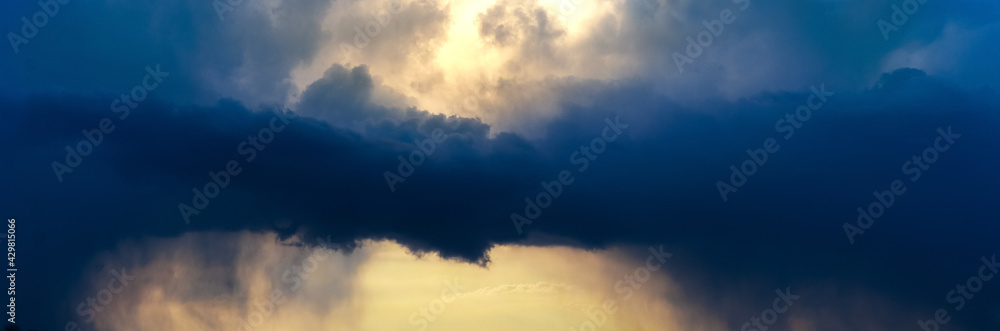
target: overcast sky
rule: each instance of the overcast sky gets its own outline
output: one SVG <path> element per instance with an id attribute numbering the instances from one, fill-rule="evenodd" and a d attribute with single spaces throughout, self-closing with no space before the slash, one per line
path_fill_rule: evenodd
<path id="1" fill-rule="evenodd" d="M 761 330 L 752 319 L 778 330 L 937 330 L 983 330 L 1000 328 L 1000 283 L 987 280 L 1000 247 L 995 207 L 1000 196 L 999 156 L 1000 5 L 994 1 L 728 0 L 591 0 L 401 1 L 307 0 L 179 1 L 46 0 L 2 4 L 0 23 L 9 45 L 0 54 L 0 214 L 17 223 L 17 325 L 47 330 L 589 330 L 587 322 L 598 330 Z"/>

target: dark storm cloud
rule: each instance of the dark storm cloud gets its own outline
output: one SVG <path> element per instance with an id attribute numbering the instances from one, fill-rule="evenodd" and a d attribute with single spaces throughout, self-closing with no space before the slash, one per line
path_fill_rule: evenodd
<path id="1" fill-rule="evenodd" d="M 365 69 L 333 68 L 303 94 L 302 111 L 328 109 L 365 126 L 348 130 L 300 115 L 249 163 L 236 146 L 268 125 L 274 113 L 250 111 L 238 103 L 224 101 L 207 109 L 149 100 L 115 131 L 60 185 L 49 163 L 65 158 L 63 146 L 81 140 L 80 127 L 107 115 L 108 98 L 49 94 L 22 99 L 4 99 L 3 140 L 21 142 L 3 146 L 6 161 L 4 209 L 49 231 L 25 231 L 25 267 L 36 280 L 21 285 L 40 295 L 24 299 L 26 305 L 46 305 L 68 313 L 74 300 L 62 297 L 94 251 L 107 249 L 123 238 L 176 235 L 193 230 L 246 230 L 326 236 L 347 244 L 359 238 L 391 238 L 417 251 L 437 251 L 447 256 L 482 262 L 491 244 L 526 242 L 540 245 L 568 241 L 582 247 L 664 243 L 681 257 L 693 283 L 711 282 L 722 288 L 740 286 L 736 279 L 751 279 L 766 284 L 804 284 L 833 275 L 846 282 L 879 289 L 886 295 L 925 309 L 944 304 L 941 291 L 975 267 L 979 257 L 996 252 L 991 207 L 997 193 L 997 97 L 993 91 L 966 91 L 909 69 L 888 73 L 877 87 L 860 92 L 839 92 L 786 142 L 725 204 L 714 183 L 730 178 L 729 166 L 750 158 L 744 151 L 760 147 L 765 138 L 780 137 L 773 124 L 807 100 L 810 92 L 764 94 L 733 103 L 717 102 L 689 110 L 651 92 L 643 82 L 610 84 L 584 83 L 565 92 L 567 115 L 552 122 L 544 137 L 530 141 L 505 132 L 489 138 L 487 126 L 477 121 L 373 107 L 362 98 L 371 87 Z M 962 138 L 851 247 L 841 225 L 857 218 L 855 209 L 873 202 L 872 190 L 886 190 L 888 182 L 901 178 L 900 164 L 932 144 L 939 128 L 951 127 Z M 542 191 L 541 181 L 554 181 L 561 170 L 571 170 L 576 180 L 519 236 L 509 215 L 524 212 L 525 199 Z M 186 226 L 176 206 L 192 202 L 192 188 L 201 187 L 232 158 L 241 162 L 243 171 Z M 407 156 L 438 127 L 448 136 L 394 194 L 389 190 L 383 172 L 397 170 L 399 155 Z M 618 119 L 629 128 L 580 174 L 570 154 L 600 135 L 606 118 Z M 996 303 L 984 298 L 956 319 L 960 325 Z M 367 114 L 392 113 L 378 121 Z"/>
<path id="2" fill-rule="evenodd" d="M 293 111 L 300 115 L 249 163 L 237 150 L 240 143 L 269 125 L 273 112 L 255 112 L 258 102 L 273 103 L 289 93 L 288 72 L 317 53 L 327 1 L 287 1 L 267 13 L 240 6 L 222 22 L 207 1 L 124 5 L 74 0 L 17 54 L 4 52 L 0 127 L 3 194 L 1 209 L 20 221 L 23 271 L 24 307 L 47 307 L 23 311 L 26 325 L 46 323 L 52 315 L 71 318 L 80 297 L 67 297 L 95 254 L 123 240 L 209 230 L 253 230 L 326 237 L 347 244 L 359 238 L 392 238 L 417 251 L 439 251 L 445 256 L 483 262 L 489 246 L 502 243 L 569 244 L 590 248 L 612 245 L 665 243 L 677 256 L 679 276 L 703 292 L 705 305 L 721 304 L 725 293 L 752 284 L 756 287 L 805 286 L 832 278 L 848 287 L 871 290 L 914 316 L 886 321 L 885 328 L 906 329 L 945 305 L 944 293 L 976 271 L 980 257 L 998 253 L 994 207 L 999 193 L 996 79 L 996 5 L 984 1 L 932 2 L 887 42 L 874 23 L 891 15 L 893 1 L 754 2 L 694 68 L 711 79 L 681 81 L 696 96 L 714 96 L 716 78 L 730 74 L 760 85 L 818 79 L 786 92 L 758 92 L 732 102 L 715 100 L 683 103 L 658 94 L 654 77 L 608 83 L 568 80 L 560 90 L 562 115 L 550 122 L 529 124 L 546 128 L 538 139 L 493 132 L 482 122 L 372 105 L 369 98 L 376 85 L 366 68 L 332 67 L 305 91 Z M 601 57 L 618 48 L 637 54 L 636 61 L 674 70 L 668 55 L 730 3 L 696 2 L 678 12 L 664 11 L 653 1 L 626 1 L 622 16 L 603 19 L 581 52 Z M 159 63 L 173 76 L 105 139 L 61 184 L 50 163 L 65 160 L 64 146 L 77 143 L 109 113 L 112 98 L 139 82 L 146 66 Z M 951 128 L 962 137 L 851 246 L 842 228 L 895 179 L 905 179 L 901 165 L 934 143 L 938 128 Z M 725 203 L 715 186 L 768 138 L 778 138 L 774 123 L 809 99 L 809 85 L 824 85 L 836 94 L 781 146 Z M 872 88 L 839 90 L 835 87 L 872 85 L 859 78 L 878 69 L 887 53 L 910 46 L 936 45 L 949 23 L 978 33 L 957 41 L 966 51 L 932 53 L 932 59 L 955 67 L 940 77 L 909 68 L 884 74 Z M 480 32 L 502 46 L 526 37 L 533 55 L 546 55 L 548 43 L 561 35 L 544 14 L 530 8 L 518 13 L 493 9 L 482 16 Z M 239 160 L 244 171 L 187 226 L 177 209 L 231 160 Z M 526 197 L 534 197 L 563 170 L 571 170 L 576 180 L 519 235 L 509 215 L 524 212 Z M 384 177 L 437 128 L 448 138 L 392 193 Z M 991 284 L 948 325 L 998 327 L 996 286 Z M 572 153 L 600 135 L 608 117 L 630 126 L 581 174 L 570 160 Z M 20 29 L 19 18 L 38 9 L 18 4 L 0 15 L 6 32 Z M 422 26 L 431 37 L 441 35 L 442 25 L 413 23 L 401 15 L 396 26 Z M 428 10 L 420 17 L 444 21 L 446 15 Z"/>

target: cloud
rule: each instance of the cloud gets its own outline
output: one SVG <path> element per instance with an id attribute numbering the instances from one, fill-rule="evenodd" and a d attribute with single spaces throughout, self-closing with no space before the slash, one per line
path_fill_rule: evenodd
<path id="1" fill-rule="evenodd" d="M 159 64 L 173 76 L 157 94 L 176 102 L 209 105 L 221 98 L 235 98 L 255 107 L 259 104 L 283 104 L 292 87 L 288 76 L 296 65 L 313 57 L 325 35 L 320 25 L 331 0 L 283 0 L 248 3 L 237 7 L 221 21 L 211 1 L 163 1 L 144 4 L 126 4 L 115 1 L 93 1 L 67 4 L 19 54 L 5 52 L 0 68 L 9 74 L 1 83 L 7 93 L 26 94 L 55 87 L 60 89 L 117 95 L 136 84 L 142 78 L 144 66 Z M 29 15 L 40 8 L 33 2 L 31 7 L 4 13 L 3 22 L 20 22 L 20 15 Z M 75 56 L 69 57 L 62 51 L 68 47 L 76 49 Z"/>
<path id="2" fill-rule="evenodd" d="M 255 109 L 261 105 L 294 106 L 306 89 L 336 63 L 349 68 L 365 64 L 374 77 L 375 103 L 394 108 L 414 107 L 436 113 L 480 118 L 502 131 L 533 135 L 537 128 L 530 124 L 554 119 L 562 109 L 555 99 L 566 85 L 580 79 L 606 82 L 642 78 L 657 87 L 657 91 L 681 102 L 707 100 L 720 97 L 735 100 L 765 92 L 797 89 L 821 79 L 837 90 L 855 90 L 869 86 L 881 73 L 909 66 L 958 81 L 968 79 L 971 88 L 997 84 L 980 69 L 993 51 L 983 41 L 996 33 L 989 16 L 999 8 L 986 2 L 964 1 L 959 4 L 928 4 L 887 43 L 874 23 L 891 15 L 893 2 L 828 1 L 745 2 L 633 1 L 606 0 L 580 1 L 572 12 L 564 12 L 556 1 L 517 0 L 494 2 L 377 1 L 275 0 L 237 6 L 221 20 L 211 3 L 197 1 L 124 5 L 116 2 L 102 1 L 66 6 L 20 54 L 7 53 L 0 66 L 10 76 L 1 83 L 6 91 L 20 95 L 55 87 L 89 93 L 116 94 L 136 84 L 145 65 L 160 64 L 174 76 L 157 94 L 174 102 L 211 106 L 221 97 L 237 100 Z M 704 30 L 704 22 L 715 20 L 723 9 L 736 10 L 736 20 L 680 75 L 670 54 L 685 51 L 689 38 Z M 34 3 L 4 12 L 3 21 L 14 22 L 38 9 Z M 350 50 L 363 28 L 373 32 L 361 34 L 368 42 L 345 61 L 345 44 Z M 497 35 L 518 40 L 504 47 L 495 47 Z M 78 57 L 67 58 L 58 50 L 73 44 Z"/>
<path id="3" fill-rule="evenodd" d="M 148 238 L 126 241 L 96 258 L 91 264 L 102 267 L 87 274 L 94 280 L 80 284 L 77 298 L 92 297 L 107 283 L 109 269 L 123 270 L 134 279 L 98 311 L 92 330 L 123 330 L 141 328 L 145 330 L 212 329 L 294 327 L 325 330 L 421 329 L 421 325 L 441 330 L 462 330 L 485 323 L 487 330 L 513 329 L 536 330 L 584 328 L 587 323 L 609 329 L 712 330 L 736 329 L 773 305 L 776 290 L 750 283 L 739 289 L 715 291 L 678 284 L 672 276 L 678 273 L 672 259 L 641 278 L 635 270 L 645 265 L 641 248 L 584 251 L 580 249 L 557 246 L 544 247 L 496 246 L 489 253 L 496 259 L 489 269 L 433 256 L 415 257 L 398 244 L 384 241 L 363 241 L 352 251 L 331 251 L 294 245 L 271 234 L 198 232 L 170 238 Z M 805 287 L 778 288 L 792 300 L 774 326 L 796 331 L 852 329 L 871 330 L 903 327 L 893 322 L 912 313 L 869 293 L 847 291 L 825 282 Z M 91 324 L 79 323 L 90 330 Z"/>
<path id="4" fill-rule="evenodd" d="M 367 123 L 363 130 L 346 129 L 304 116 L 294 119 L 212 203 L 186 227 L 176 206 L 192 201 L 192 188 L 201 187 L 232 158 L 244 162 L 236 146 L 268 124 L 274 114 L 251 111 L 236 103 L 224 102 L 210 108 L 178 107 L 154 99 L 125 121 L 60 185 L 49 164 L 66 156 L 62 146 L 80 141 L 79 123 L 96 123 L 106 112 L 107 99 L 52 95 L 15 102 L 7 99 L 4 140 L 25 142 L 4 147 L 3 154 L 20 160 L 2 175 L 13 193 L 3 206 L 20 217 L 63 229 L 44 238 L 75 250 L 60 253 L 66 263 L 27 262 L 40 279 L 54 280 L 81 268 L 87 257 L 123 239 L 141 235 L 175 236 L 189 231 L 206 230 L 270 232 L 309 237 L 330 234 L 335 242 L 348 243 L 365 238 L 395 240 L 415 252 L 439 252 L 442 256 L 486 263 L 490 246 L 521 242 L 533 245 L 565 243 L 580 247 L 604 247 L 621 243 L 669 243 L 670 249 L 693 256 L 678 277 L 694 283 L 766 276 L 761 282 L 791 279 L 805 281 L 830 272 L 866 285 L 898 289 L 887 296 L 906 302 L 941 303 L 926 284 L 957 279 L 988 247 L 984 219 L 994 177 L 989 156 L 998 149 L 994 133 L 996 97 L 992 92 L 969 92 L 937 80 L 899 72 L 888 76 L 896 88 L 839 93 L 796 133 L 726 204 L 721 201 L 715 182 L 730 178 L 729 166 L 749 158 L 745 152 L 775 134 L 774 123 L 806 100 L 810 92 L 767 94 L 733 103 L 717 102 L 692 109 L 676 105 L 640 83 L 615 86 L 579 84 L 577 103 L 565 105 L 576 115 L 559 118 L 547 127 L 545 137 L 531 140 L 504 132 L 491 137 L 480 122 L 411 111 L 392 111 L 406 116 Z M 865 253 L 853 253 L 841 225 L 856 218 L 855 208 L 871 202 L 873 192 L 900 176 L 900 164 L 932 144 L 938 127 L 951 127 L 963 135 L 960 141 L 860 241 Z M 562 170 L 572 170 L 576 181 L 519 236 L 509 215 L 524 212 L 525 204 Z M 397 170 L 399 157 L 415 150 L 413 143 L 441 127 L 447 137 L 395 194 L 389 190 L 383 173 Z M 572 152 L 601 134 L 606 118 L 619 118 L 628 130 L 581 174 L 570 160 Z M 363 69 L 333 69 L 320 90 L 337 95 L 340 88 L 364 90 L 369 79 Z M 337 116 L 361 120 L 382 110 L 377 106 L 347 99 Z M 55 301 L 66 287 L 38 291 L 39 297 Z M 908 272 L 913 264 L 934 266 L 917 276 Z"/>
<path id="5" fill-rule="evenodd" d="M 76 323 L 86 330 L 114 330 L 139 329 L 150 330 L 264 328 L 280 326 L 314 327 L 320 325 L 334 325 L 339 329 L 356 327 L 357 319 L 349 311 L 352 305 L 351 298 L 356 295 L 358 269 L 371 258 L 366 251 L 354 251 L 349 254 L 320 248 L 302 249 L 287 241 L 280 241 L 272 234 L 235 233 L 189 233 L 179 237 L 127 241 L 96 258 L 93 264 L 124 271 L 134 279 L 131 284 L 121 289 L 102 310 L 93 314 L 96 318 L 92 325 L 84 320 L 88 315 L 81 315 L 68 322 Z M 107 282 L 107 272 L 94 272 L 92 285 L 81 287 L 79 298 L 90 297 Z"/>
<path id="6" fill-rule="evenodd" d="M 67 298 L 72 281 L 92 274 L 88 264 L 95 255 L 135 238 L 180 238 L 191 232 L 276 234 L 277 240 L 330 234 L 334 241 L 348 245 L 360 239 L 393 240 L 412 252 L 489 266 L 496 245 L 567 246 L 589 249 L 660 243 L 687 257 L 675 277 L 694 288 L 704 288 L 708 302 L 748 284 L 769 287 L 812 284 L 832 275 L 858 290 L 861 302 L 874 295 L 898 306 L 912 328 L 911 311 L 932 312 L 943 304 L 942 290 L 967 276 L 979 257 L 994 250 L 989 214 L 997 192 L 996 77 L 992 75 L 997 5 L 985 2 L 930 3 L 886 42 L 874 23 L 892 14 L 893 1 L 807 1 L 751 2 L 745 11 L 732 2 L 652 1 L 585 1 L 569 16 L 548 1 L 452 2 L 278 0 L 246 3 L 220 20 L 210 2 L 71 2 L 20 53 L 6 53 L 0 64 L 1 153 L 6 159 L 0 179 L 6 186 L 0 206 L 33 230 L 24 231 L 25 305 L 70 314 L 78 300 Z M 842 227 L 907 170 L 899 167 L 934 144 L 937 128 L 950 128 L 963 136 L 852 247 Z M 231 160 L 239 161 L 244 171 L 187 226 L 177 209 Z M 112 100 L 142 81 L 145 66 L 159 65 L 172 75 L 126 120 L 109 111 Z M 725 9 L 736 10 L 736 20 L 680 75 L 671 57 Z M 566 169 L 575 180 L 521 235 L 510 218 Z M 781 148 L 723 203 L 717 185 L 769 138 L 779 138 Z M 60 184 L 51 167 L 107 117 L 116 127 Z M 812 86 L 836 93 L 786 140 L 775 125 L 809 100 Z M 239 146 L 271 124 L 274 112 L 287 110 L 299 115 L 249 162 Z M 385 178 L 439 129 L 445 140 L 393 191 Z M 627 124 L 628 130 L 580 169 L 579 157 L 612 118 Z M 955 320 L 951 326 L 995 324 L 995 301 L 984 296 Z M 373 20 L 380 30 L 348 60 L 342 52 Z M 33 3 L 13 5 L 0 16 L 10 27 L 39 8 Z M 794 318 L 802 329 L 822 329 L 821 317 Z M 48 310 L 24 311 L 26 321 L 47 321 Z M 163 243 L 187 258 L 216 260 Z M 145 257 L 174 261 L 151 253 Z"/>
<path id="7" fill-rule="evenodd" d="M 573 290 L 572 285 L 560 284 L 555 284 L 543 282 L 536 282 L 538 283 L 526 284 L 506 284 L 494 287 L 478 289 L 465 295 L 470 296 L 491 296 L 509 294 L 526 294 L 537 293 L 550 294 L 557 293 L 564 290 Z"/>

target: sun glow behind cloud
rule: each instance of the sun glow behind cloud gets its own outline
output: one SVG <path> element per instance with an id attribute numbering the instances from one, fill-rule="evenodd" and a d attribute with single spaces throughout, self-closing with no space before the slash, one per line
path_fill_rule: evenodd
<path id="1" fill-rule="evenodd" d="M 292 74 L 292 81 L 299 92 L 321 77 L 330 66 L 338 64 L 350 67 L 366 65 L 375 78 L 378 91 L 372 101 L 386 106 L 399 107 L 414 107 L 434 113 L 482 118 L 486 122 L 507 128 L 525 116 L 550 117 L 557 109 L 554 82 L 566 79 L 587 79 L 610 80 L 625 77 L 635 72 L 635 64 L 624 50 L 610 54 L 595 55 L 588 50 L 596 34 L 608 33 L 606 24 L 617 19 L 620 2 L 607 0 L 577 1 L 575 7 L 556 0 L 453 1 L 449 2 L 404 1 L 397 8 L 388 0 L 367 2 L 336 2 L 325 19 L 324 30 L 332 37 L 314 60 L 298 67 Z M 385 13 L 394 8 L 398 9 L 387 21 Z M 299 96 L 293 93 L 289 102 L 296 102 Z M 379 14 L 387 23 L 378 25 Z M 358 34 L 368 26 L 370 34 Z"/>
<path id="2" fill-rule="evenodd" d="M 233 329 L 253 321 L 257 330 L 301 329 L 320 330 L 420 330 L 423 325 L 432 330 L 507 330 L 566 330 L 578 328 L 589 320 L 586 309 L 601 306 L 605 300 L 615 300 L 618 311 L 609 315 L 603 330 L 682 330 L 689 323 L 721 329 L 720 323 L 699 313 L 692 308 L 681 309 L 666 301 L 676 290 L 669 278 L 669 261 L 626 300 L 624 292 L 614 290 L 617 281 L 643 263 L 618 250 L 590 251 L 561 247 L 497 246 L 490 251 L 493 262 L 486 268 L 459 261 L 443 260 L 432 254 L 418 257 L 393 242 L 368 241 L 351 253 L 288 246 L 277 241 L 274 235 L 243 233 L 197 233 L 171 239 L 155 239 L 126 243 L 98 260 L 109 268 L 125 268 L 136 277 L 134 284 L 115 297 L 108 309 L 96 315 L 95 328 L 103 330 Z M 92 274 L 93 286 L 85 288 L 84 294 L 99 289 L 106 283 L 105 272 Z M 309 266 L 300 287 L 295 288 L 295 267 Z M 268 316 L 269 301 L 276 289 L 283 295 Z M 308 257 L 328 256 L 314 265 Z"/>

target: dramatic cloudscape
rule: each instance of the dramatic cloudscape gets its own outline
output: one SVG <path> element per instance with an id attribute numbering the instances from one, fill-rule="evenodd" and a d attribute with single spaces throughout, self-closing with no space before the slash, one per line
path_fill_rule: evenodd
<path id="1" fill-rule="evenodd" d="M 728 0 L 243 0 L 175 1 L 45 0 L 4 3 L 0 18 L 7 50 L 0 52 L 0 213 L 8 222 L 8 322 L 27 329 L 76 331 L 175 330 L 575 330 L 823 331 L 828 330 L 992 330 L 1000 328 L 1000 244 L 996 210 L 1000 196 L 1000 45 L 1000 4 L 994 1 Z"/>

